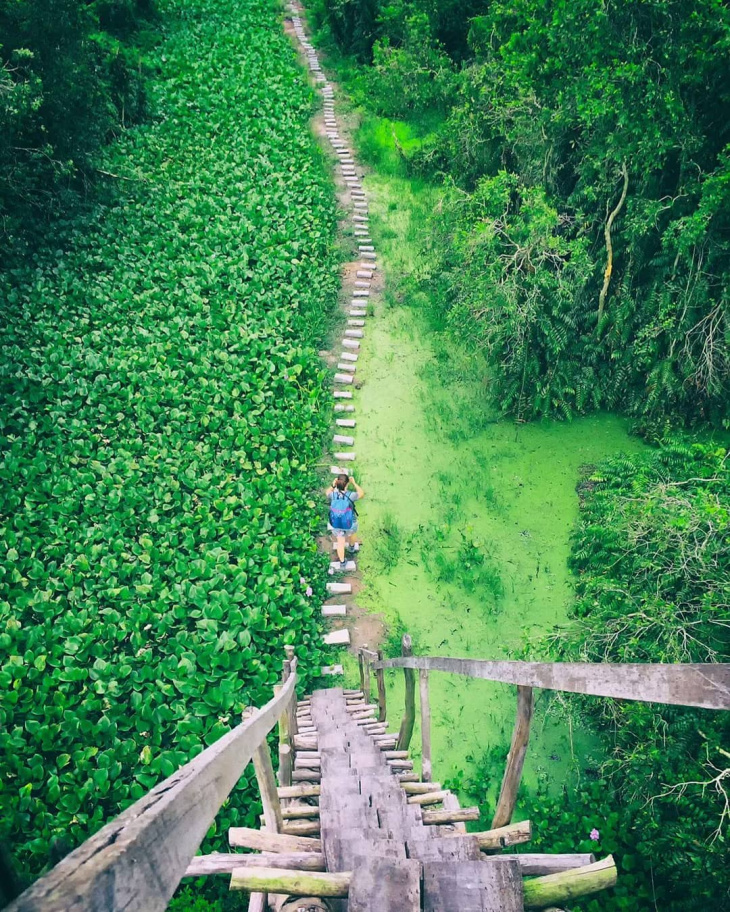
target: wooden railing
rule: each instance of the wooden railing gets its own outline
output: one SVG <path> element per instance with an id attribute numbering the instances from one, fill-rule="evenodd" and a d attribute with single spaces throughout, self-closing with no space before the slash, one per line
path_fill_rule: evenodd
<path id="1" fill-rule="evenodd" d="M 282 684 L 275 688 L 275 697 L 259 710 L 247 710 L 244 721 L 144 796 L 70 854 L 6 908 L 8 912 L 155 912 L 165 909 L 220 808 L 249 763 L 253 758 L 268 830 L 278 832 L 277 822 L 282 818 L 266 737 L 277 723 L 285 727 L 284 740 L 280 729 L 280 755 L 296 731 L 296 707 L 297 661 L 292 647 L 287 647 Z"/>
<path id="2" fill-rule="evenodd" d="M 369 674 L 383 675 L 385 669 L 403 669 L 405 680 L 405 706 L 397 748 L 402 751 L 409 747 L 415 720 L 415 671 L 419 672 L 423 777 L 431 778 L 430 714 L 428 676 L 433 670 L 510 684 L 517 685 L 517 715 L 496 810 L 491 827 L 495 829 L 511 823 L 528 743 L 533 707 L 533 687 L 590 695 L 668 704 L 712 710 L 730 710 L 730 664 L 619 664 L 597 663 L 537 663 L 514 661 L 493 661 L 412 655 L 411 639 L 407 634 L 402 641 L 402 657 L 384 660 L 381 653 L 374 662 L 370 651 L 361 650 L 361 681 L 369 678 Z"/>

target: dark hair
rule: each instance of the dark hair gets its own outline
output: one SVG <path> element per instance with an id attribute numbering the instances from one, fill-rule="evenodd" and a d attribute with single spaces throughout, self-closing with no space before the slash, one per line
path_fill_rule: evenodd
<path id="1" fill-rule="evenodd" d="M 349 476 L 343 472 L 342 474 L 338 475 L 335 484 L 338 490 L 343 491 L 346 489 L 349 482 Z"/>

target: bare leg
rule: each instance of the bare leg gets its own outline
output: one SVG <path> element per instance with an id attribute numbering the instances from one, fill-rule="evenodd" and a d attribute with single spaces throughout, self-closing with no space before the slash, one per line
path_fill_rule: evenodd
<path id="1" fill-rule="evenodd" d="M 344 536 L 337 536 L 336 541 L 336 551 L 338 558 L 340 562 L 344 562 L 345 558 L 345 543 L 346 541 Z"/>

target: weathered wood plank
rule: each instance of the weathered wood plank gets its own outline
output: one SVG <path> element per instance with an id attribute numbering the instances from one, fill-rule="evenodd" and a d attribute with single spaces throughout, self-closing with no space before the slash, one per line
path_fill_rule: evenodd
<path id="1" fill-rule="evenodd" d="M 524 882 L 524 905 L 526 909 L 547 907 L 606 889 L 616 885 L 617 873 L 613 857 L 609 856 L 593 864 L 533 879 L 529 879 Z"/>
<path id="2" fill-rule="evenodd" d="M 320 795 L 321 791 L 321 786 L 316 784 L 302 784 L 293 786 L 280 787 L 278 790 L 279 797 L 285 799 L 316 797 Z"/>
<path id="3" fill-rule="evenodd" d="M 220 874 L 230 874 L 234 868 L 245 866 L 262 866 L 302 870 L 325 871 L 324 855 L 319 853 L 259 853 L 255 854 L 227 853 L 222 852 L 196 856 L 191 860 L 185 873 L 186 877 L 202 876 Z"/>
<path id="4" fill-rule="evenodd" d="M 492 822 L 493 829 L 509 824 L 513 815 L 520 783 L 529 737 L 533 708 L 533 692 L 531 687 L 517 686 L 517 715 L 496 809 Z"/>
<path id="5" fill-rule="evenodd" d="M 408 656 L 375 663 L 376 668 L 422 669 L 460 674 L 471 677 L 518 685 L 600 696 L 711 709 L 730 709 L 730 664 L 533 663 L 525 662 L 493 662 L 481 660 L 423 656 Z"/>
<path id="6" fill-rule="evenodd" d="M 164 910 L 223 802 L 237 781 L 259 745 L 276 723 L 282 710 L 288 706 L 296 684 L 296 675 L 292 674 L 279 693 L 253 717 L 239 725 L 149 792 L 64 859 L 47 875 L 37 881 L 7 908 L 9 912 L 159 912 Z"/>
<path id="7" fill-rule="evenodd" d="M 463 861 L 425 862 L 423 868 L 424 912 L 459 912 L 464 909 L 470 912 L 523 912 L 522 885 L 518 862 L 503 857 L 497 865 L 482 861 Z"/>
<path id="8" fill-rule="evenodd" d="M 531 853 L 519 853 L 514 856 L 518 859 L 523 876 L 542 876 L 565 871 L 580 867 L 591 865 L 595 863 L 595 856 L 591 854 L 553 854 Z"/>
<path id="9" fill-rule="evenodd" d="M 384 670 L 381 668 L 375 670 L 378 699 L 378 717 L 380 722 L 385 722 L 387 716 L 386 711 L 387 707 L 386 702 L 386 692 Z M 376 657 L 379 661 L 383 659 L 383 651 L 379 650 Z"/>
<path id="10" fill-rule="evenodd" d="M 472 821 L 478 820 L 480 816 L 479 807 L 475 807 L 461 808 L 453 810 L 447 809 L 440 810 L 430 809 L 425 809 L 422 813 L 424 825 L 446 825 L 459 822 Z"/>
<path id="11" fill-rule="evenodd" d="M 420 886 L 421 864 L 414 860 L 392 860 L 381 857 L 363 857 L 355 860 L 350 886 L 348 902 L 348 912 L 416 912 L 420 912 Z"/>
<path id="12" fill-rule="evenodd" d="M 273 834 L 251 828 L 241 827 L 231 827 L 228 832 L 230 846 L 238 848 L 247 848 L 261 851 L 289 853 L 302 852 L 322 853 L 322 844 L 320 839 L 289 835 Z"/>

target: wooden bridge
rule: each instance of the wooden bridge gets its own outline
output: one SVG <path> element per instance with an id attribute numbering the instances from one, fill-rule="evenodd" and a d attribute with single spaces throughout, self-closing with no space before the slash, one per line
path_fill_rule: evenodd
<path id="1" fill-rule="evenodd" d="M 154 912 L 165 908 L 183 877 L 226 875 L 232 889 L 249 892 L 249 910 L 328 912 L 511 912 L 548 907 L 613 886 L 617 878 L 613 859 L 577 854 L 554 855 L 504 851 L 530 841 L 530 823 L 511 821 L 529 734 L 533 687 L 718 710 L 730 710 L 730 665 L 631 665 L 506 662 L 413 656 L 406 636 L 402 658 L 387 660 L 366 650 L 360 650 L 361 686 L 357 691 L 331 687 L 297 698 L 297 658 L 288 646 L 281 683 L 266 706 L 245 712 L 242 723 L 142 798 L 67 857 L 10 905 L 9 912 Z M 455 795 L 431 780 L 429 673 L 453 673 L 513 684 L 517 686 L 517 718 L 499 798 L 490 829 L 467 833 L 464 823 L 480 819 L 479 808 L 461 808 Z M 231 850 L 201 857 L 195 854 L 222 804 L 252 759 L 264 809 L 261 829 L 232 828 L 228 834 Z M 388 730 L 384 679 L 385 669 L 404 669 L 405 709 L 397 732 Z M 416 671 L 419 677 L 423 761 L 420 775 L 408 755 L 415 716 Z M 275 775 L 266 735 L 278 728 L 278 783 Z M 377 698 L 370 702 L 371 679 L 375 678 Z"/>

